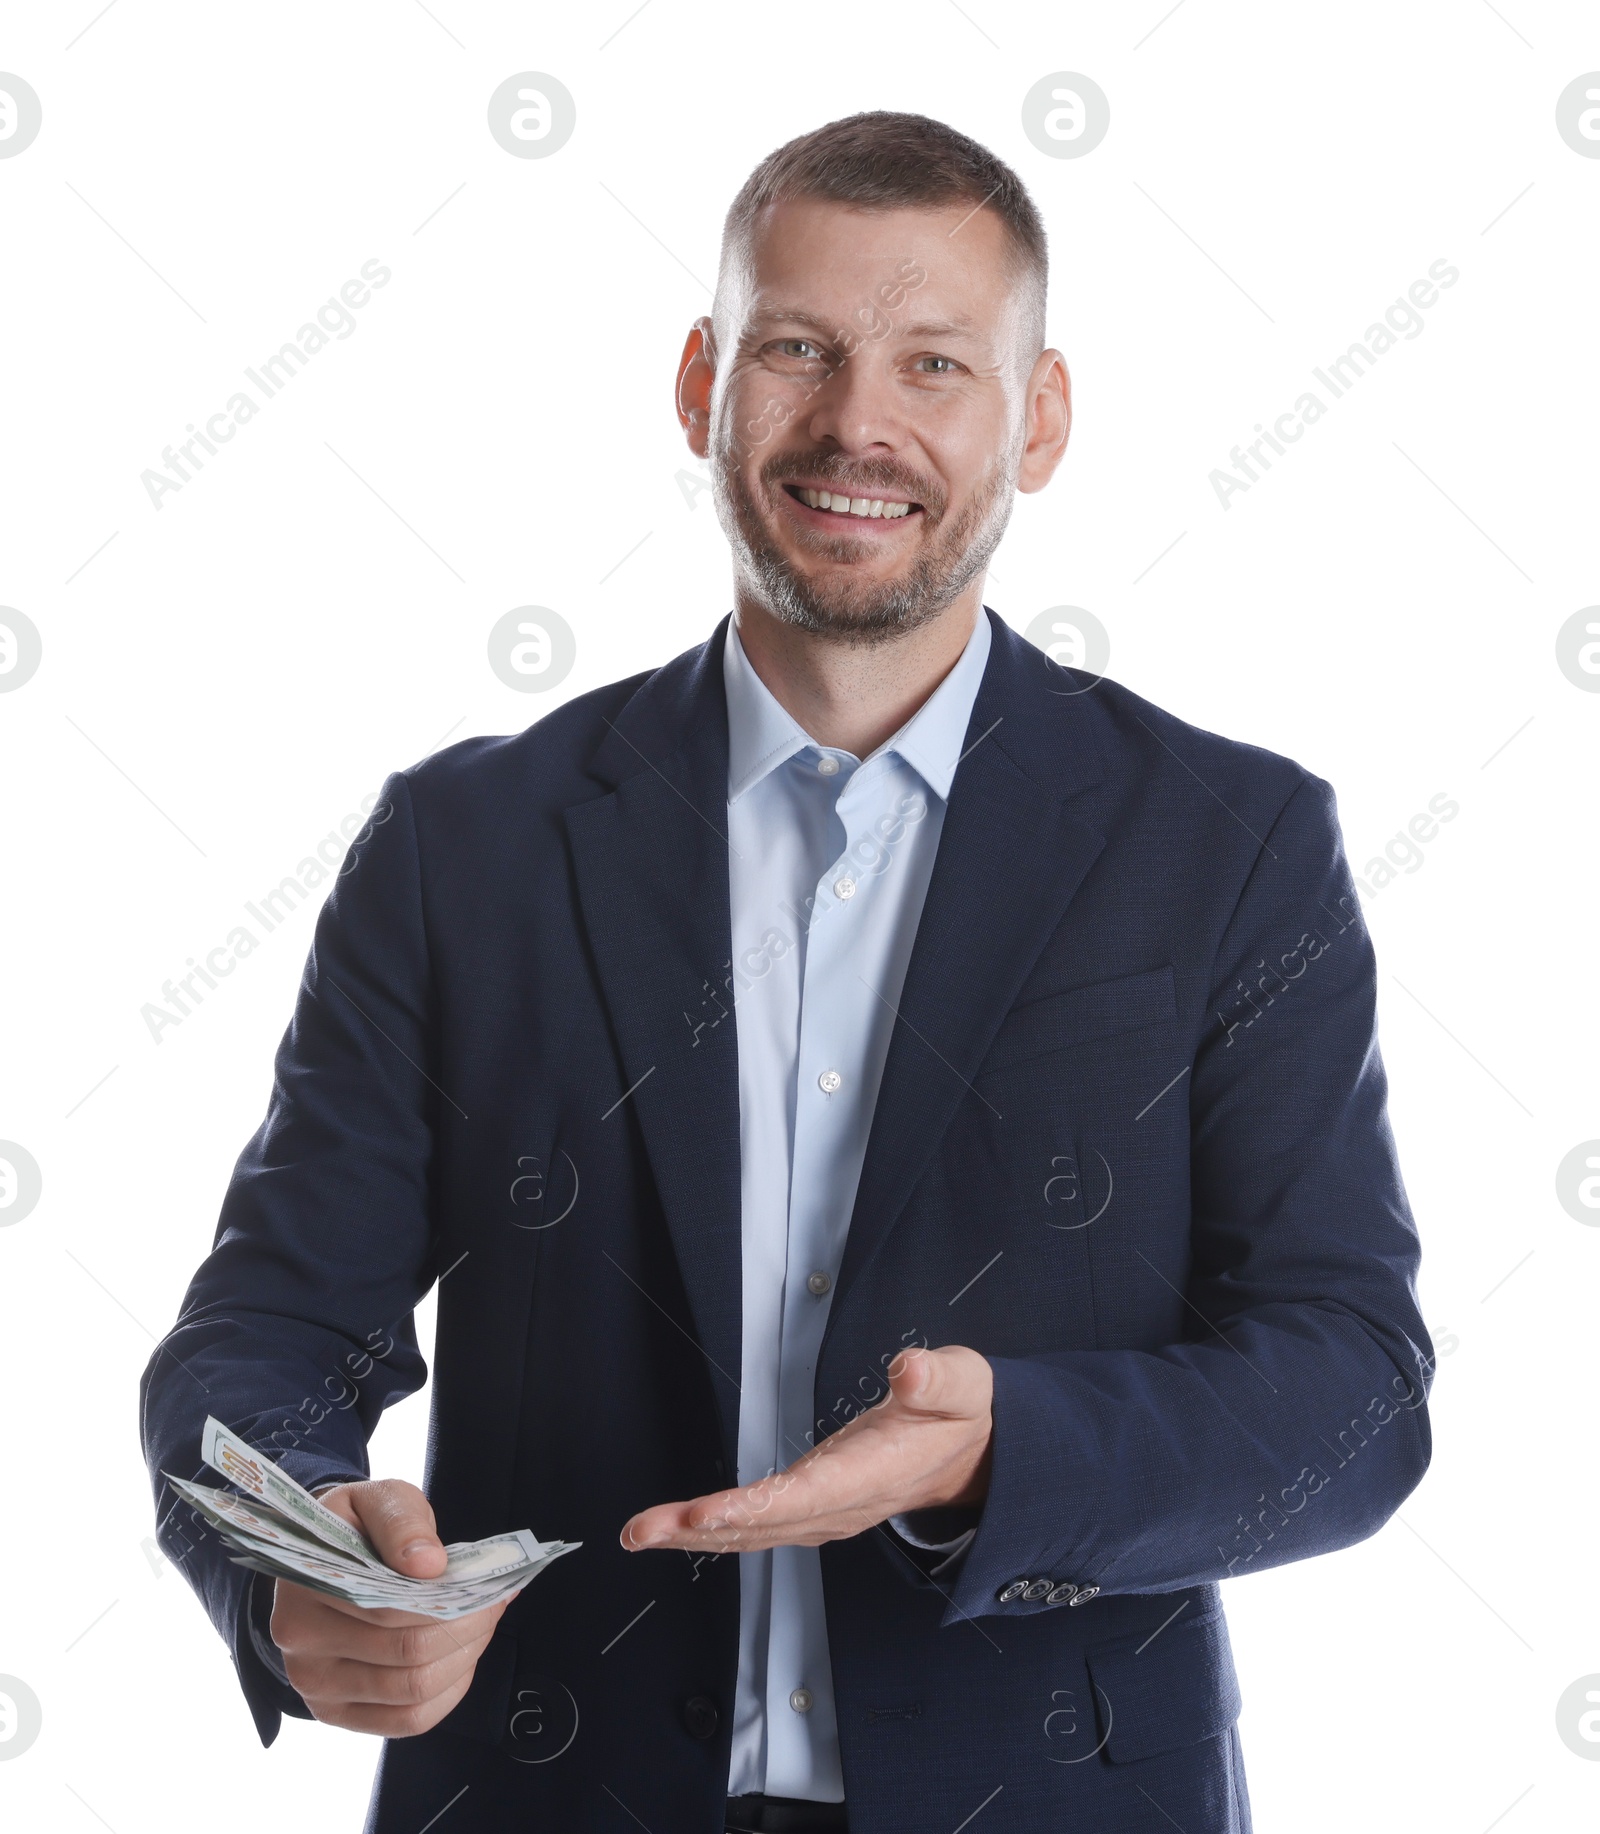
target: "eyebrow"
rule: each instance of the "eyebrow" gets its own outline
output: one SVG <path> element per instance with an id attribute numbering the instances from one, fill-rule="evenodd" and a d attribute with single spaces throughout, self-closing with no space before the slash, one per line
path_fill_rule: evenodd
<path id="1" fill-rule="evenodd" d="M 801 308 L 777 305 L 758 310 L 752 317 L 752 326 L 764 326 L 776 322 L 792 323 L 814 331 L 828 339 L 851 328 Z M 943 320 L 924 320 L 896 328 L 899 336 L 912 338 L 941 337 L 971 335 L 975 329 L 971 320 L 963 317 Z"/>

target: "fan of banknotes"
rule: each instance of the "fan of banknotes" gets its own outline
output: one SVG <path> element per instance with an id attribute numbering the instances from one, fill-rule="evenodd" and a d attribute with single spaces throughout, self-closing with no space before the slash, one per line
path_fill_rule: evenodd
<path id="1" fill-rule="evenodd" d="M 163 1472 L 171 1486 L 237 1550 L 232 1563 L 338 1597 L 363 1608 L 394 1608 L 447 1620 L 475 1612 L 513 1596 L 555 1559 L 581 1545 L 557 1540 L 541 1543 L 527 1529 L 446 1546 L 447 1569 L 435 1579 L 411 1578 L 389 1568 L 363 1534 L 212 1416 L 207 1418 L 202 1437 L 203 1462 L 247 1494 L 197 1484 Z"/>

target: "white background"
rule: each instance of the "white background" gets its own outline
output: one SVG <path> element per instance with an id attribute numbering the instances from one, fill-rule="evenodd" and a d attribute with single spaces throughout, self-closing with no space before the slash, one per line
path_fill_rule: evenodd
<path id="1" fill-rule="evenodd" d="M 1252 1793 L 1261 1832 L 1592 1829 L 1600 1775 L 1556 1736 L 1557 1698 L 1600 1664 L 1593 1586 L 1595 1294 L 1600 1238 L 1556 1202 L 1556 1165 L 1600 1127 L 1593 1056 L 1597 697 L 1557 670 L 1556 631 L 1594 601 L 1599 168 L 1556 134 L 1555 97 L 1600 60 L 1594 8 L 1529 0 L 1284 5 L 928 4 L 913 8 L 527 7 L 458 0 L 81 5 L 9 8 L 0 60 L 43 98 L 40 138 L 0 168 L 1 596 L 43 633 L 38 676 L 0 701 L 7 1034 L 0 1125 L 44 1170 L 38 1208 L 0 1235 L 0 1392 L 5 1400 L 0 1663 L 44 1702 L 38 1744 L 0 1770 L 0 1821 L 15 1829 L 145 1831 L 224 1802 L 233 1829 L 359 1826 L 377 1742 L 301 1721 L 261 1750 L 220 1642 L 178 1573 L 154 1554 L 135 1383 L 209 1242 L 232 1161 L 260 1119 L 314 919 L 304 907 L 158 1045 L 140 1013 L 396 769 L 461 736 L 516 731 L 569 695 L 663 661 L 702 639 L 730 602 L 726 550 L 671 411 L 672 372 L 689 322 L 708 307 L 723 209 L 751 166 L 780 140 L 857 108 L 909 108 L 950 120 L 1017 166 L 1046 216 L 1053 256 L 1050 328 L 1077 386 L 1074 439 L 1053 487 L 1019 503 L 986 597 L 1018 629 L 1050 605 L 1086 606 L 1112 633 L 1111 675 L 1197 724 L 1289 754 L 1333 783 L 1357 872 L 1440 791 L 1461 811 L 1370 904 L 1394 1125 L 1424 1245 L 1423 1307 L 1440 1344 L 1433 1470 L 1393 1523 L 1357 1549 L 1227 1584 Z M 373 257 L 393 281 L 185 487 L 154 509 L 139 479 Z M 1461 278 L 1265 477 L 1222 509 L 1207 478 L 1442 257 Z M 489 626 L 527 603 L 557 608 L 578 634 L 577 667 L 552 695 L 515 693 L 486 666 Z M 577 98 L 576 134 L 551 158 L 511 158 L 485 128 L 489 94 L 518 71 L 553 72 Z M 1021 131 L 1023 94 L 1059 70 L 1087 72 L 1110 96 L 1111 132 L 1088 157 L 1048 158 Z M 383 1422 L 373 1469 L 420 1476 L 426 1399 L 418 1395 Z"/>

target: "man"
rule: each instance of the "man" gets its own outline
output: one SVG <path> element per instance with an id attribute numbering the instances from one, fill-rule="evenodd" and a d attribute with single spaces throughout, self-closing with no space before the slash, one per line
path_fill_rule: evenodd
<path id="1" fill-rule="evenodd" d="M 734 561 L 735 609 L 705 643 L 663 667 L 578 698 L 516 738 L 468 740 L 394 776 L 323 912 L 265 1122 L 240 1159 L 209 1256 L 142 1385 L 150 1468 L 197 1472 L 200 1422 L 213 1412 L 327 1497 L 403 1573 L 438 1573 L 442 1542 L 523 1526 L 584 1545 L 505 1607 L 452 1623 L 361 1609 L 243 1571 L 156 1477 L 161 1529 L 228 1643 L 264 1742 L 285 1712 L 383 1736 L 371 1834 L 443 1824 L 477 1830 L 825 1830 L 1247 1830 L 1235 1679 L 1217 1582 L 1358 1541 L 1382 1525 L 1426 1469 L 1431 1348 L 1414 1299 L 1417 1241 L 1394 1155 L 1375 1034 L 1373 968 L 1327 784 L 1287 759 L 1192 728 L 1111 682 L 1056 666 L 981 605 L 984 572 L 1017 492 L 1049 482 L 1071 425 L 1066 363 L 1044 344 L 1045 236 L 1017 176 L 974 142 L 924 117 L 874 113 L 831 124 L 768 157 L 729 211 L 714 311 L 689 333 L 676 398 L 691 449 L 707 458 Z M 383 1408 L 424 1382 L 411 1309 L 440 1281 L 426 1489 L 367 1477 L 366 1439 Z"/>

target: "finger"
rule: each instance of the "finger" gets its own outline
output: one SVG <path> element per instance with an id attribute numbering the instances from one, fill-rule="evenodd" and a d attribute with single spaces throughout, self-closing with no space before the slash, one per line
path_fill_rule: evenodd
<path id="1" fill-rule="evenodd" d="M 622 1546 L 630 1552 L 643 1551 L 651 1548 L 683 1545 L 678 1538 L 688 1530 L 691 1511 L 709 1499 L 699 1499 L 694 1502 L 655 1506 L 631 1518 L 624 1526 L 619 1538 Z"/>
<path id="2" fill-rule="evenodd" d="M 787 1469 L 744 1489 L 655 1507 L 630 1518 L 620 1535 L 624 1548 L 751 1552 L 782 1544 L 813 1545 L 857 1534 L 905 1508 L 915 1507 L 950 1459 L 963 1455 L 983 1432 L 992 1407 L 993 1377 L 987 1358 L 964 1346 L 929 1351 L 918 1346 L 899 1354 L 890 1368 L 890 1394 L 806 1452 Z"/>
<path id="3" fill-rule="evenodd" d="M 992 1408 L 993 1374 L 986 1357 L 964 1346 L 948 1346 L 930 1351 L 915 1347 L 899 1355 L 889 1369 L 891 1399 L 907 1409 L 948 1419 L 977 1419 L 987 1415 Z"/>
<path id="4" fill-rule="evenodd" d="M 422 1491 L 405 1480 L 392 1480 L 372 1480 L 344 1487 L 328 1495 L 348 1504 L 381 1558 L 393 1569 L 412 1577 L 435 1578 L 445 1571 L 449 1559 L 436 1532 L 434 1512 Z"/>
<path id="5" fill-rule="evenodd" d="M 399 1627 L 418 1624 L 433 1624 L 441 1621 L 424 1614 L 391 1607 L 363 1607 L 332 1594 L 301 1586 L 280 1577 L 276 1582 L 280 1597 L 287 1593 L 293 1595 L 292 1608 L 298 1611 L 323 1610 L 387 1627 Z"/>
<path id="6" fill-rule="evenodd" d="M 815 1545 L 861 1533 L 893 1510 L 876 1510 L 864 1503 L 846 1500 L 826 1510 L 813 1509 L 750 1520 L 738 1525 L 723 1521 L 701 1524 L 692 1522 L 657 1533 L 636 1551 L 685 1551 L 717 1554 L 758 1552 L 777 1545 Z"/>
<path id="7" fill-rule="evenodd" d="M 448 1714 L 464 1695 L 470 1683 L 470 1676 L 457 1681 L 445 1694 L 422 1706 L 386 1706 L 368 1702 L 308 1701 L 318 1721 L 345 1729 L 390 1738 L 406 1738 L 428 1731 Z"/>
<path id="8" fill-rule="evenodd" d="M 405 1667 L 340 1658 L 322 1659 L 297 1658 L 285 1664 L 292 1683 L 308 1702 L 315 1699 L 394 1706 L 421 1706 L 439 1697 L 464 1677 L 470 1679 L 478 1658 L 477 1650 L 452 1650 L 430 1661 Z"/>
<path id="9" fill-rule="evenodd" d="M 950 1357 L 969 1360 L 976 1370 L 958 1369 L 956 1379 L 941 1398 L 960 1407 L 912 1406 L 892 1395 L 810 1449 L 787 1469 L 742 1490 L 654 1508 L 630 1520 L 623 1532 L 624 1547 L 751 1552 L 782 1544 L 813 1545 L 858 1534 L 904 1508 L 918 1506 L 914 1499 L 943 1455 L 948 1435 L 969 1436 L 981 1388 L 983 1412 L 988 1412 L 989 1365 L 978 1353 L 956 1348 Z M 924 1365 L 942 1357 L 942 1353 L 921 1353 Z"/>
<path id="10" fill-rule="evenodd" d="M 835 1491 L 848 1495 L 860 1478 L 841 1472 L 839 1483 L 821 1486 L 815 1475 L 821 1456 L 820 1447 L 786 1470 L 739 1489 L 701 1497 L 688 1502 L 657 1506 L 632 1517 L 622 1530 L 621 1544 L 630 1551 L 665 1548 L 713 1552 L 754 1551 L 783 1542 L 802 1541 L 815 1523 L 819 1507 L 827 1508 Z M 818 1533 L 817 1540 L 832 1538 L 828 1533 Z"/>
<path id="11" fill-rule="evenodd" d="M 656 1506 L 629 1519 L 620 1535 L 621 1544 L 630 1552 L 656 1547 L 734 1547 L 751 1524 L 771 1509 L 783 1485 L 784 1473 L 775 1480 L 770 1478 L 753 1485 L 721 1492 L 684 1502 Z"/>
<path id="12" fill-rule="evenodd" d="M 321 1608 L 335 1602 L 294 1587 L 296 1592 L 314 1602 L 302 1611 L 289 1606 L 273 1614 L 270 1629 L 274 1642 L 286 1653 L 313 1659 L 340 1657 L 394 1667 L 416 1666 L 461 1649 L 481 1652 L 491 1638 L 509 1601 L 455 1620 L 446 1621 L 406 1614 L 408 1621 L 401 1625 L 384 1625 L 372 1621 L 376 1613 Z"/>
<path id="13" fill-rule="evenodd" d="M 887 1370 L 892 1397 L 908 1405 L 925 1405 L 938 1385 L 940 1371 L 936 1353 L 931 1354 L 924 1347 L 914 1346 L 899 1353 Z"/>

